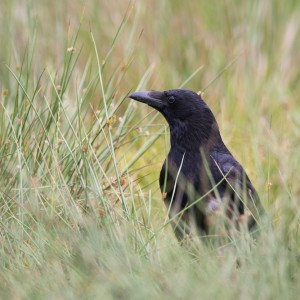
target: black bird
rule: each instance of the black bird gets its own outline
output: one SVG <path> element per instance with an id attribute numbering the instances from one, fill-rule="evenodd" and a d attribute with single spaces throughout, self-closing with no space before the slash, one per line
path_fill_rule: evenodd
<path id="1" fill-rule="evenodd" d="M 218 125 L 212 112 L 208 106 L 198 94 L 192 91 L 179 89 L 164 91 L 142 91 L 129 94 L 130 98 L 147 104 L 161 113 L 169 124 L 171 149 L 161 169 L 159 181 L 160 187 L 165 203 L 168 208 L 169 217 L 178 240 L 182 240 L 186 234 L 190 233 L 192 228 L 196 228 L 200 235 L 208 235 L 211 231 L 211 220 L 224 216 L 226 229 L 231 225 L 235 228 L 241 226 L 241 220 L 246 220 L 249 231 L 254 229 L 260 216 L 264 211 L 257 193 L 251 182 L 240 163 L 236 160 L 224 144 L 220 134 Z M 252 213 L 248 217 L 245 213 L 245 207 Z M 225 214 L 219 214 L 220 210 Z"/>

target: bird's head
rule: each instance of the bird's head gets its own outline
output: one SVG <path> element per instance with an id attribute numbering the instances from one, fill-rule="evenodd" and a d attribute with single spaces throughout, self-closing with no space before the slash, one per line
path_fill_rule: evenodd
<path id="1" fill-rule="evenodd" d="M 218 126 L 212 112 L 208 106 L 197 93 L 189 90 L 179 89 L 162 91 L 145 91 L 135 92 L 129 95 L 130 98 L 148 105 L 154 108 L 164 116 L 170 126 L 171 136 L 171 143 L 176 144 L 184 142 L 188 140 L 193 140 L 193 144 L 197 147 L 204 144 L 209 140 L 213 133 L 219 134 Z"/>
<path id="2" fill-rule="evenodd" d="M 147 104 L 162 113 L 170 125 L 174 122 L 183 122 L 191 120 L 191 118 L 196 117 L 200 118 L 202 114 L 204 114 L 210 111 L 208 107 L 198 94 L 192 91 L 180 89 L 173 89 L 175 90 L 162 91 L 164 92 L 156 91 L 142 91 L 133 93 L 128 96 L 133 99 Z"/>

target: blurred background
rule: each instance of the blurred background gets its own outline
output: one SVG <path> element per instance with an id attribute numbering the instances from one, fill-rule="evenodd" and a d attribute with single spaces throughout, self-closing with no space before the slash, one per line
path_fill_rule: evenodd
<path id="1" fill-rule="evenodd" d="M 248 169 L 249 174 L 265 193 L 265 173 L 272 174 L 270 181 L 279 183 L 279 169 L 283 177 L 292 172 L 291 167 L 299 164 L 298 155 L 287 155 L 299 142 L 299 117 L 298 102 L 300 71 L 298 66 L 300 58 L 299 44 L 299 5 L 297 1 L 289 1 L 285 3 L 277 1 L 207 1 L 125 1 L 4 1 L 0 3 L 2 25 L 0 32 L 2 44 L 0 56 L 1 66 L 1 86 L 4 90 L 9 85 L 7 71 L 3 64 L 7 64 L 14 69 L 21 65 L 22 61 L 29 51 L 32 55 L 32 71 L 35 77 L 39 76 L 45 68 L 54 72 L 62 72 L 66 49 L 74 46 L 69 43 L 72 36 L 77 32 L 76 52 L 81 51 L 75 67 L 74 82 L 83 73 L 88 61 L 92 65 L 96 65 L 90 30 L 92 30 L 96 41 L 100 60 L 104 60 L 109 52 L 104 72 L 104 81 L 108 81 L 113 73 L 117 72 L 123 78 L 116 89 L 120 96 L 138 88 L 163 90 L 181 87 L 205 92 L 204 97 L 216 115 L 224 138 L 232 150 Z M 100 98 L 100 88 L 90 101 L 96 105 Z M 139 104 L 136 114 L 143 114 L 150 110 Z M 272 185 L 272 189 L 276 193 L 276 185 Z M 159 117 L 158 124 L 165 122 Z M 263 173 L 263 176 L 257 176 L 256 172 Z M 261 158 L 254 161 L 253 156 Z M 288 184 L 293 187 L 294 180 Z M 142 86 L 138 86 L 142 79 Z"/>
<path id="2" fill-rule="evenodd" d="M 150 108 L 125 98 L 132 91 L 139 90 L 184 88 L 204 92 L 203 96 L 215 115 L 226 145 L 245 168 L 280 234 L 273 247 L 285 251 L 288 244 L 295 258 L 299 244 L 300 120 L 299 96 L 300 92 L 300 1 L 254 1 L 220 0 L 204 1 L 157 0 L 141 1 L 96 0 L 34 1 L 1 0 L 0 5 L 0 89 L 1 93 L 0 126 L 0 146 L 2 158 L 0 165 L 2 172 L 1 189 L 7 193 L 1 199 L 3 240 L 5 268 L 13 262 L 14 267 L 44 280 L 45 284 L 42 289 L 46 293 L 47 278 L 60 276 L 62 285 L 68 285 L 67 266 L 59 267 L 60 263 L 69 259 L 67 246 L 60 258 L 49 264 L 50 272 L 38 271 L 37 262 L 50 254 L 42 247 L 33 246 L 20 258 L 18 252 L 19 244 L 11 241 L 18 230 L 18 226 L 26 223 L 16 202 L 30 203 L 34 197 L 30 194 L 22 196 L 23 187 L 30 188 L 51 186 L 51 191 L 45 196 L 42 210 L 38 199 L 34 209 L 28 207 L 30 218 L 39 220 L 41 211 L 51 211 L 61 205 L 62 194 L 50 179 L 63 177 L 70 186 L 70 200 L 66 200 L 66 207 L 73 201 L 80 212 L 89 206 L 85 201 L 90 191 L 102 193 L 111 184 L 124 185 L 118 178 L 133 183 L 130 195 L 121 196 L 133 200 L 148 197 L 147 219 L 152 219 L 154 229 L 163 223 L 165 213 L 157 182 L 161 165 L 169 149 L 168 131 L 165 120 Z M 178 252 L 169 256 L 165 265 L 174 281 L 170 282 L 162 271 L 160 261 L 166 254 L 158 254 L 159 242 L 134 245 L 138 253 L 155 252 L 158 256 L 147 265 L 147 271 L 137 274 L 149 282 L 149 286 L 144 286 L 145 295 L 171 295 L 176 288 L 183 295 L 196 296 L 173 273 L 171 256 L 177 258 Z M 255 278 L 262 262 L 257 258 L 244 278 L 250 284 L 243 295 L 252 297 L 256 288 L 258 296 L 276 294 L 276 280 L 282 282 L 282 297 L 287 296 L 285 288 L 291 284 L 287 274 L 293 274 L 293 281 L 300 277 L 289 268 L 291 262 L 287 251 L 284 268 L 278 267 L 280 276 L 275 280 L 270 270 L 258 288 Z M 83 255 L 79 261 L 71 261 L 70 265 L 86 274 L 88 280 L 93 281 L 98 272 L 98 246 L 95 233 L 91 243 L 93 250 L 81 249 L 81 236 L 74 247 L 80 252 L 88 251 L 95 262 Z M 4 295 L 30 295 L 32 282 L 21 284 L 18 276 L 12 275 L 11 279 L 5 279 L 8 286 L 18 285 L 19 289 Z M 102 187 L 85 187 L 81 178 L 92 178 L 89 167 L 96 166 L 95 175 L 105 171 L 98 181 Z M 218 275 L 219 262 L 208 260 L 215 267 L 206 275 L 212 280 L 217 276 L 221 282 L 226 276 L 225 272 Z M 127 279 L 128 295 L 133 295 L 129 287 L 141 282 L 134 278 L 127 278 L 123 266 L 116 271 Z M 48 145 L 66 145 L 61 152 L 43 150 L 41 155 L 37 148 L 44 149 L 44 141 Z M 96 159 L 88 163 L 80 155 L 94 148 Z M 204 278 L 183 266 L 186 280 Z M 166 286 L 157 288 L 154 282 L 157 274 L 162 277 Z M 271 270 L 279 252 L 274 252 L 271 261 L 263 267 Z M 167 243 L 177 244 L 168 230 L 163 239 Z M 25 177 L 17 175 L 21 165 L 28 167 Z M 83 173 L 82 177 L 72 171 L 70 165 L 76 165 Z M 105 290 L 110 296 L 114 280 L 105 278 L 112 285 Z M 72 283 L 81 281 L 69 270 Z M 18 140 L 23 146 L 13 148 L 13 139 Z M 37 241 L 26 242 L 40 245 L 41 235 L 36 234 Z M 207 287 L 208 295 L 213 294 L 205 281 L 199 288 Z M 111 155 L 106 151 L 112 144 L 116 152 Z M 224 287 L 223 292 L 230 298 L 232 292 Z M 76 227 L 67 217 L 62 222 Z M 98 203 L 102 196 L 96 195 L 93 204 Z M 33 225 L 21 226 L 25 233 Z M 94 140 L 90 145 L 87 137 L 90 133 Z M 134 269 L 134 255 L 128 268 Z M 236 280 L 236 292 L 243 281 Z M 61 163 L 71 153 L 72 159 Z M 268 286 L 268 280 L 274 280 L 274 285 Z M 77 139 L 76 132 L 84 135 Z M 138 191 L 137 199 L 132 191 Z M 38 253 L 35 262 L 33 253 Z M 44 130 L 47 134 L 36 134 Z M 69 244 L 63 239 L 62 245 Z M 56 155 L 60 163 L 55 162 Z"/>

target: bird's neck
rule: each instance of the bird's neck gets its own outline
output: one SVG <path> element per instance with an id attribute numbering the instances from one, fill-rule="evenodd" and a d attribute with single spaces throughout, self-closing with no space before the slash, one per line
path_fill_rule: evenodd
<path id="1" fill-rule="evenodd" d="M 210 151 L 222 144 L 223 144 L 219 131 L 218 126 L 216 122 L 209 124 L 204 124 L 200 122 L 179 122 L 177 121 L 173 124 L 169 124 L 170 128 L 170 135 L 171 149 L 176 149 L 183 152 L 199 152 L 200 147 L 205 151 Z"/>

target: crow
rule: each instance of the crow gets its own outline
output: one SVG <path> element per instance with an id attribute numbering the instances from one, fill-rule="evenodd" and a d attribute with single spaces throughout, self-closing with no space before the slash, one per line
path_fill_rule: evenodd
<path id="1" fill-rule="evenodd" d="M 260 217 L 264 212 L 258 195 L 242 166 L 233 156 L 227 148 L 222 140 L 217 122 L 212 112 L 201 96 L 191 90 L 177 89 L 164 91 L 141 91 L 132 93 L 128 97 L 148 105 L 161 113 L 168 123 L 170 130 L 170 150 L 160 172 L 159 182 L 163 199 L 167 207 L 169 217 L 177 239 L 181 241 L 192 233 L 192 229 L 196 228 L 197 235 L 204 236 L 209 235 L 214 224 L 212 220 L 222 218 L 227 229 L 232 226 L 238 229 L 243 225 L 253 232 Z M 245 213 L 250 210 L 250 215 Z"/>

